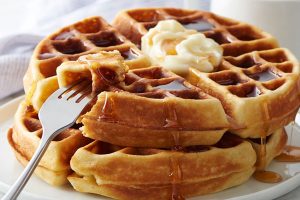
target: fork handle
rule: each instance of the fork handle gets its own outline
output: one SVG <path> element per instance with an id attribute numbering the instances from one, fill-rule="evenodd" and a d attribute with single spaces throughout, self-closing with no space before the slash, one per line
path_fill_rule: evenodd
<path id="1" fill-rule="evenodd" d="M 1 200 L 13 200 L 17 199 L 17 198 L 31 176 L 38 164 L 46 150 L 49 145 L 51 141 L 51 139 L 44 139 L 42 138 L 40 143 L 38 147 L 30 161 L 22 173 L 16 181 L 11 187 L 7 193 L 3 196 Z"/>

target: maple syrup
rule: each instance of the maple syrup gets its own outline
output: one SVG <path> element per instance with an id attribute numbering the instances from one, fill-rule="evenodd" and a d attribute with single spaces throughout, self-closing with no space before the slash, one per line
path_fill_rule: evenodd
<path id="1" fill-rule="evenodd" d="M 216 81 L 218 84 L 226 86 L 227 85 L 236 85 L 240 82 L 239 81 L 232 79 L 221 79 L 223 80 L 218 80 Z"/>
<path id="2" fill-rule="evenodd" d="M 97 68 L 96 72 L 108 85 L 113 84 L 116 82 L 117 82 L 117 75 L 113 70 L 105 68 Z"/>
<path id="3" fill-rule="evenodd" d="M 176 154 L 172 154 L 170 158 L 170 172 L 169 176 L 171 177 L 171 186 L 172 191 L 170 199 L 173 200 L 184 200 L 185 198 L 181 195 L 180 188 L 180 184 L 182 180 L 182 172 L 180 166 L 180 158 Z M 172 104 L 168 105 L 168 103 L 165 108 L 166 116 L 166 120 L 164 121 L 167 123 L 163 126 L 166 128 L 173 128 L 178 129 L 180 126 L 178 120 L 177 114 Z M 183 147 L 179 144 L 181 144 L 180 139 L 180 133 L 176 131 L 171 133 L 174 141 L 174 145 L 173 146 L 172 151 L 176 152 L 184 150 L 183 149 Z"/>
<path id="4" fill-rule="evenodd" d="M 183 26 L 187 29 L 193 29 L 199 31 L 197 32 L 202 32 L 212 30 L 214 27 L 214 25 L 203 19 L 200 19 L 200 20 L 185 24 L 183 22 Z"/>
<path id="5" fill-rule="evenodd" d="M 159 89 L 171 91 L 182 90 L 186 90 L 190 88 L 188 88 L 181 82 L 177 80 L 175 80 L 167 84 L 163 85 L 160 85 L 153 88 L 155 89 Z"/>
<path id="6" fill-rule="evenodd" d="M 268 183 L 277 183 L 282 181 L 282 179 L 281 175 L 275 172 L 271 171 L 261 170 L 257 170 L 253 175 L 253 177 L 257 180 L 261 182 Z M 260 145 L 259 158 L 260 156 L 260 164 L 262 167 L 262 169 L 265 169 L 267 163 L 266 156 L 267 150 L 266 148 L 267 138 L 264 134 L 260 139 L 261 140 Z"/>
<path id="7" fill-rule="evenodd" d="M 165 123 L 164 128 L 167 128 L 180 129 L 180 125 L 179 124 L 177 115 L 176 111 L 171 103 L 170 105 L 167 104 L 165 109 L 166 115 Z M 173 134 L 174 143 L 175 145 L 179 145 L 180 143 L 179 138 L 180 140 L 179 135 L 175 135 Z"/>
<path id="8" fill-rule="evenodd" d="M 253 175 L 253 177 L 257 180 L 261 182 L 268 183 L 277 183 L 282 181 L 282 179 L 281 175 L 275 172 L 271 171 L 267 171 L 265 170 L 267 163 L 267 137 L 266 133 L 269 131 L 269 127 L 265 127 L 265 133 L 262 134 L 260 140 L 260 144 L 259 157 L 260 163 L 258 163 L 261 167 L 260 166 L 261 170 L 256 171 Z M 268 115 L 270 114 L 266 113 L 266 116 L 270 116 Z M 269 111 L 267 109 L 266 112 L 268 112 Z"/>
<path id="9" fill-rule="evenodd" d="M 97 47 L 106 47 L 118 45 L 123 43 L 120 39 L 116 37 L 116 35 L 112 32 L 108 31 L 104 31 L 99 34 L 88 37 L 88 39 L 92 41 Z"/>
<path id="10" fill-rule="evenodd" d="M 100 120 L 108 122 L 117 122 L 114 120 L 113 111 L 113 104 L 114 104 L 112 99 L 109 97 L 107 93 L 106 94 L 104 104 L 102 108 L 102 112 L 100 116 Z"/>
<path id="11" fill-rule="evenodd" d="M 182 195 L 180 191 L 179 185 L 181 181 L 182 177 L 182 172 L 180 167 L 179 158 L 174 156 L 173 155 L 170 159 L 170 168 L 171 170 L 169 176 L 171 177 L 172 189 L 171 200 L 183 200 L 185 199 Z"/>
<path id="12" fill-rule="evenodd" d="M 77 39 L 69 38 L 67 40 L 62 43 L 54 43 L 53 45 L 55 49 L 64 54 L 74 54 L 81 53 L 85 51 L 86 51 L 86 47 L 82 44 L 82 42 Z"/>
<path id="13" fill-rule="evenodd" d="M 266 141 L 266 136 L 262 136 L 260 139 L 261 141 L 260 146 L 259 157 L 260 155 L 261 164 L 263 167 L 264 169 L 266 165 L 266 143 L 267 139 Z"/>
<path id="14" fill-rule="evenodd" d="M 279 76 L 270 70 L 267 70 L 265 71 L 252 74 L 248 74 L 248 78 L 249 77 L 255 80 L 263 82 L 269 81 L 277 78 Z"/>
<path id="15" fill-rule="evenodd" d="M 248 97 L 256 97 L 262 94 L 262 92 L 256 87 L 254 87 L 252 91 L 245 96 Z"/>
<path id="16" fill-rule="evenodd" d="M 220 32 L 206 32 L 205 34 L 207 38 L 210 38 L 217 42 L 218 44 L 222 44 L 229 43 L 233 41 L 233 37 L 232 39 L 231 37 L 224 34 Z"/>
<path id="17" fill-rule="evenodd" d="M 268 183 L 277 183 L 282 181 L 282 179 L 281 175 L 277 173 L 272 171 L 267 171 L 264 170 L 260 171 L 256 171 L 253 175 L 253 177 L 257 180 L 261 182 Z"/>

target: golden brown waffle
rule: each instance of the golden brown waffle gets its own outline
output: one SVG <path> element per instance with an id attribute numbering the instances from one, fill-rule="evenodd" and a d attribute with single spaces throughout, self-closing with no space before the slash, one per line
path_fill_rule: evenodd
<path id="1" fill-rule="evenodd" d="M 24 79 L 24 87 L 27 95 L 31 98 L 34 94 L 37 82 L 43 79 L 54 76 L 56 73 L 56 69 L 62 62 L 76 60 L 80 56 L 98 52 L 103 50 L 107 51 L 116 50 L 120 51 L 126 60 L 126 64 L 131 68 L 138 68 L 141 66 L 145 67 L 149 65 L 149 61 L 136 46 L 119 33 L 116 29 L 111 26 L 101 17 L 90 17 L 69 26 L 63 28 L 42 40 L 35 49 L 28 69 Z M 41 104 L 40 102 L 35 104 Z"/>
<path id="2" fill-rule="evenodd" d="M 78 176 L 70 176 L 69 179 L 74 188 L 82 192 L 87 192 L 100 194 L 119 199 L 169 199 L 175 187 L 182 196 L 187 197 L 214 192 L 240 184 L 248 179 L 254 170 L 254 166 L 256 159 L 256 155 L 250 143 L 236 136 L 226 133 L 218 143 L 212 146 L 192 146 L 181 149 L 181 151 L 174 151 L 166 149 L 152 149 L 125 147 L 116 146 L 104 142 L 96 141 L 84 147 L 79 149 L 71 159 L 71 166 Z"/>
<path id="3" fill-rule="evenodd" d="M 191 69 L 188 79 L 192 84 L 196 85 L 206 92 L 219 99 L 222 103 L 226 113 L 230 116 L 233 125 L 231 131 L 245 138 L 250 137 L 255 138 L 269 135 L 281 127 L 285 126 L 294 119 L 300 103 L 299 94 L 299 64 L 292 54 L 287 49 L 277 48 L 272 50 L 260 51 L 256 51 L 236 57 L 225 57 L 222 63 L 219 67 L 221 71 L 210 73 L 202 73 L 195 69 Z"/>
<path id="4" fill-rule="evenodd" d="M 50 144 L 47 150 L 35 171 L 36 175 L 38 176 L 46 182 L 52 185 L 61 185 L 67 183 L 67 177 L 72 171 L 70 168 L 70 159 L 78 148 L 88 144 L 91 140 L 82 136 L 81 131 L 75 128 L 70 128 L 57 136 Z M 15 116 L 14 128 L 8 133 L 8 139 L 11 146 L 14 151 L 17 158 L 23 165 L 26 165 L 39 145 L 42 134 L 41 125 L 36 113 L 31 106 L 28 106 L 26 102 L 22 102 L 19 106 L 18 110 Z"/>
<path id="5" fill-rule="evenodd" d="M 126 73 L 122 72 L 122 81 L 113 82 L 119 77 L 113 69 L 120 71 L 123 67 L 121 55 L 117 52 L 105 52 L 89 56 L 92 60 L 85 61 L 89 57 L 84 57 L 85 62 L 81 61 L 83 57 L 80 57 L 78 62 L 71 61 L 63 63 L 58 69 L 58 80 L 62 87 L 73 83 L 77 81 L 81 78 L 90 78 L 93 82 L 94 90 L 98 91 L 97 85 L 100 83 L 102 92 L 98 95 L 97 101 L 90 111 L 80 118 L 79 122 L 83 123 L 82 131 L 85 136 L 95 139 L 123 146 L 152 147 L 170 147 L 176 145 L 188 146 L 189 145 L 206 145 L 215 144 L 222 136 L 229 125 L 220 101 L 206 94 L 177 75 L 160 67 L 153 67 L 131 70 Z M 105 88 L 105 81 L 108 85 Z M 111 57 L 115 60 L 112 62 Z"/>
<path id="6" fill-rule="evenodd" d="M 97 194 L 113 198 L 114 199 L 130 200 L 135 199 L 143 200 L 162 199 L 166 199 L 166 200 L 171 198 L 176 199 L 176 192 L 174 195 L 172 185 L 157 186 L 137 187 L 129 187 L 117 185 L 107 184 L 97 184 L 92 177 L 88 178 L 85 177 L 83 178 L 75 174 L 73 174 L 67 178 L 71 183 L 75 190 L 80 192 Z M 202 195 L 207 193 L 211 193 L 221 191 L 234 186 L 239 185 L 246 181 L 250 177 L 253 172 L 252 168 L 241 172 L 233 173 L 227 176 L 222 177 L 200 182 L 199 183 L 183 184 L 180 186 L 180 190 L 175 190 L 179 193 L 185 194 L 185 196 L 191 196 Z"/>
<path id="7" fill-rule="evenodd" d="M 207 12 L 203 11 L 169 8 L 139 8 L 120 12 L 116 17 L 113 24 L 119 31 L 139 47 L 141 42 L 141 37 L 147 33 L 149 29 L 153 27 L 161 20 L 174 19 L 180 22 L 188 29 L 195 29 L 200 32 L 202 32 L 209 38 L 213 39 L 223 47 L 225 56 L 235 56 L 256 50 L 261 50 L 270 49 L 278 47 L 276 39 L 270 35 L 253 26 Z"/>

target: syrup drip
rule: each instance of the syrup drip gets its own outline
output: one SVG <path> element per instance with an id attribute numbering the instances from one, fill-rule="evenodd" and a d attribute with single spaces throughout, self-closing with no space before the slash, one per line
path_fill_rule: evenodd
<path id="1" fill-rule="evenodd" d="M 282 181 L 282 179 L 281 175 L 277 173 L 272 171 L 260 170 L 258 171 L 256 171 L 253 175 L 253 177 L 257 180 L 261 182 L 268 183 L 277 183 L 281 181 Z M 260 164 L 264 167 L 261 167 L 264 169 L 266 165 L 266 136 L 262 136 L 261 139 L 260 150 L 259 154 L 261 162 Z"/>
<path id="2" fill-rule="evenodd" d="M 267 151 L 266 147 L 267 143 L 267 139 L 266 134 L 262 134 L 264 135 L 261 135 L 261 139 L 259 155 L 260 161 L 259 165 L 261 165 L 261 169 L 263 170 L 256 171 L 253 175 L 253 177 L 257 180 L 261 182 L 268 183 L 277 183 L 281 181 L 282 181 L 282 179 L 281 175 L 277 173 L 272 171 L 268 171 L 264 170 L 266 168 L 267 160 L 266 161 Z M 265 110 L 267 118 L 269 118 L 268 110 L 267 109 Z M 269 127 L 265 127 L 265 133 L 267 133 L 269 129 Z M 266 103 L 265 105 L 267 105 Z"/>
<path id="3" fill-rule="evenodd" d="M 263 167 L 264 169 L 266 165 L 266 136 L 264 136 L 262 137 L 261 138 L 260 150 L 259 155 L 261 160 L 261 164 Z"/>
<path id="4" fill-rule="evenodd" d="M 172 189 L 172 194 L 170 199 L 173 200 L 185 200 L 185 199 L 181 194 L 180 190 L 179 189 L 179 185 L 182 178 L 182 174 L 181 169 L 179 163 L 179 158 L 173 156 L 172 158 L 171 156 L 170 165 L 171 173 L 168 175 L 171 177 Z"/>
<path id="5" fill-rule="evenodd" d="M 172 105 L 167 105 L 166 114 L 166 121 L 165 119 L 166 124 L 163 126 L 166 128 L 178 128 L 180 127 L 178 121 L 178 119 L 176 111 L 173 107 Z M 174 137 L 174 143 L 175 145 L 179 145 L 179 135 L 178 137 Z"/>
<path id="6" fill-rule="evenodd" d="M 277 78 L 279 76 L 277 75 L 273 72 L 269 70 L 266 70 L 266 71 L 253 74 L 248 74 L 249 77 L 255 80 L 257 80 L 263 82 L 269 81 Z"/>
<path id="7" fill-rule="evenodd" d="M 187 29 L 193 29 L 199 31 L 197 32 L 202 32 L 212 30 L 214 27 L 214 25 L 205 20 L 201 19 L 202 20 L 192 22 L 187 24 L 183 24 L 183 26 Z"/>
<path id="8" fill-rule="evenodd" d="M 115 122 L 113 115 L 113 104 L 114 104 L 112 99 L 108 97 L 108 95 L 106 92 L 105 100 L 102 110 L 102 112 L 100 116 L 100 120 L 108 122 Z"/>
<path id="9" fill-rule="evenodd" d="M 179 157 L 178 157 L 173 154 L 172 155 L 170 159 L 170 170 L 171 170 L 169 175 L 171 178 L 172 189 L 171 200 L 184 200 L 185 198 L 181 195 L 180 190 L 180 183 L 182 178 L 182 174 L 179 162 Z M 166 123 L 163 127 L 170 128 L 180 128 L 179 124 L 177 114 L 172 104 L 171 105 L 167 105 L 166 112 Z M 184 149 L 183 148 L 180 144 L 180 137 L 179 132 L 173 132 L 172 134 L 174 142 L 174 145 L 172 149 L 174 152 L 181 151 Z"/>
<path id="10" fill-rule="evenodd" d="M 188 88 L 187 87 L 183 85 L 183 83 L 177 80 L 175 80 L 167 84 L 163 85 L 160 85 L 153 88 L 155 89 L 159 89 L 171 91 L 184 90 L 190 89 Z"/>

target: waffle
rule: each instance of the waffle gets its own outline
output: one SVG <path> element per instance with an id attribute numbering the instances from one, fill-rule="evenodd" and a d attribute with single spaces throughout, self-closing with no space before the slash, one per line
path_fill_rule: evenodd
<path id="1" fill-rule="evenodd" d="M 293 121 L 299 107 L 299 65 L 293 55 L 287 49 L 277 48 L 276 49 L 261 51 L 256 51 L 236 57 L 225 57 L 222 63 L 219 67 L 221 71 L 210 73 L 202 73 L 197 70 L 191 69 L 188 79 L 192 84 L 196 85 L 209 94 L 220 99 L 226 112 L 230 117 L 232 124 L 231 131 L 245 138 L 249 137 L 256 138 L 269 135 L 279 128 L 284 126 Z"/>
<path id="2" fill-rule="evenodd" d="M 138 46 L 141 46 L 141 37 L 147 33 L 149 29 L 154 27 L 160 20 L 174 19 L 180 22 L 188 29 L 195 29 L 200 32 L 202 32 L 209 38 L 213 39 L 223 47 L 225 56 L 236 56 L 256 50 L 264 50 L 278 47 L 278 44 L 275 38 L 268 34 L 253 26 L 207 12 L 203 11 L 181 9 L 169 8 L 139 8 L 120 12 L 116 17 L 113 24 L 121 33 Z"/>
<path id="3" fill-rule="evenodd" d="M 75 189 L 81 192 L 86 192 L 99 194 L 111 197 L 117 199 L 169 199 L 174 189 L 174 184 L 182 196 L 187 197 L 215 192 L 230 187 L 240 184 L 248 179 L 254 171 L 254 166 L 256 159 L 256 155 L 250 143 L 236 136 L 226 133 L 217 144 L 210 146 L 191 146 L 181 149 L 181 151 L 174 151 L 167 149 L 151 149 L 127 147 L 122 147 L 99 141 L 95 141 L 86 146 L 79 149 L 71 159 L 71 166 L 76 174 L 72 175 L 68 178 Z"/>
<path id="4" fill-rule="evenodd" d="M 80 56 L 98 52 L 104 50 L 106 51 L 117 50 L 124 56 L 126 64 L 131 68 L 138 68 L 142 66 L 146 67 L 150 64 L 148 60 L 136 46 L 119 33 L 116 29 L 111 26 L 101 17 L 90 17 L 69 26 L 63 28 L 47 37 L 40 42 L 35 49 L 28 69 L 24 77 L 24 85 L 25 91 L 30 101 L 33 95 L 37 96 L 32 101 L 35 109 L 39 109 L 39 106 L 44 102 L 40 99 L 45 99 L 41 90 L 36 91 L 36 88 L 39 81 L 56 75 L 56 69 L 62 62 L 76 60 Z"/>
<path id="5" fill-rule="evenodd" d="M 90 55 L 91 60 L 86 60 L 88 57 L 80 57 L 77 63 L 73 61 L 63 63 L 57 70 L 58 74 L 58 82 L 63 86 L 71 84 L 82 78 L 92 78 L 94 91 L 103 90 L 98 96 L 97 101 L 90 111 L 80 118 L 79 123 L 83 124 L 82 130 L 84 135 L 91 138 L 123 146 L 148 147 L 170 147 L 176 145 L 186 146 L 189 145 L 208 145 L 216 143 L 223 135 L 229 125 L 225 114 L 221 105 L 220 101 L 204 93 L 175 74 L 160 67 L 153 67 L 131 70 L 126 73 L 116 75 L 112 68 L 119 71 L 125 66 L 122 63 L 122 56 L 117 52 L 103 52 L 98 54 Z M 97 87 L 104 79 L 108 85 L 100 84 L 101 88 Z M 118 82 L 118 80 L 114 83 L 115 79 L 119 79 L 123 81 Z M 110 61 L 112 56 L 115 62 Z M 123 78 L 116 78 L 119 76 Z"/>
<path id="6" fill-rule="evenodd" d="M 70 128 L 58 135 L 50 144 L 47 150 L 35 171 L 36 175 L 51 185 L 62 185 L 67 183 L 67 177 L 72 171 L 70 168 L 70 160 L 77 149 L 89 143 L 90 139 L 83 137 L 80 130 L 74 128 Z M 8 132 L 8 140 L 17 158 L 22 165 L 26 165 L 39 145 L 42 134 L 41 125 L 36 113 L 31 106 L 28 106 L 26 102 L 22 102 L 19 106 L 16 114 L 13 129 Z"/>

